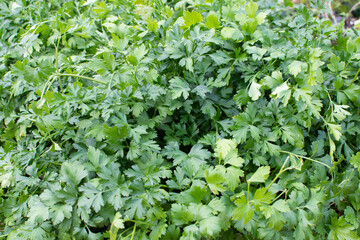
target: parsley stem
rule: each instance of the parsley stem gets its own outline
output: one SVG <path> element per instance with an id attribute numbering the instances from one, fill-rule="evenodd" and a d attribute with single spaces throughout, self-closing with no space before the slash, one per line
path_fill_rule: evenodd
<path id="1" fill-rule="evenodd" d="M 136 224 L 136 223 L 152 226 L 154 226 L 154 224 L 152 224 L 145 222 L 135 220 L 129 219 L 125 219 L 123 220 L 124 222 L 127 221 L 132 222 Z"/>
<path id="2" fill-rule="evenodd" d="M 50 87 L 52 83 L 56 78 L 56 76 L 50 76 L 48 80 L 47 80 L 45 84 L 40 98 L 43 99 L 44 94 L 47 92 Z"/>
<path id="3" fill-rule="evenodd" d="M 136 224 L 135 222 L 134 226 L 131 239 L 129 240 L 133 240 L 135 233 L 136 228 Z"/>
<path id="4" fill-rule="evenodd" d="M 283 194 L 288 192 L 288 189 L 286 189 L 282 191 L 272 202 L 274 202 L 280 198 Z"/>
<path id="5" fill-rule="evenodd" d="M 61 37 L 61 35 L 58 39 L 57 43 L 55 47 L 55 60 L 56 72 L 58 75 L 59 71 L 58 56 L 58 50 L 60 42 Z M 60 77 L 59 79 L 59 83 L 61 91 L 62 92 L 64 92 L 64 90 L 62 86 L 62 82 Z"/>
<path id="6" fill-rule="evenodd" d="M 250 183 L 248 180 L 247 184 L 248 182 L 247 191 L 247 196 L 249 202 L 250 196 L 249 198 L 250 190 Z"/>
<path id="7" fill-rule="evenodd" d="M 81 78 L 93 81 L 94 82 L 100 83 L 102 84 L 106 84 L 106 82 L 90 77 L 74 74 L 59 73 L 55 73 L 57 74 L 54 74 L 54 76 L 60 76 L 58 77 L 63 76 L 74 77 Z"/>
<path id="8" fill-rule="evenodd" d="M 223 0 L 220 0 L 220 17 L 222 17 L 222 12 Z"/>
<path id="9" fill-rule="evenodd" d="M 348 87 L 348 89 L 351 85 L 352 87 L 352 85 L 356 80 L 359 74 L 360 70 L 360 67 L 352 81 Z"/>
<path id="10" fill-rule="evenodd" d="M 278 173 L 272 181 L 266 188 L 266 191 L 270 188 L 272 184 L 276 181 L 283 172 L 287 170 L 284 170 L 284 168 L 286 164 L 290 157 L 291 156 L 288 156 L 282 166 L 279 172 Z"/>
<path id="11" fill-rule="evenodd" d="M 330 169 L 331 169 L 331 166 L 328 165 L 324 163 L 314 159 L 307 157 L 303 156 L 290 152 L 282 150 L 278 151 L 284 153 L 295 156 L 299 158 L 303 158 L 307 160 L 309 160 L 322 165 Z"/>
<path id="12" fill-rule="evenodd" d="M 326 199 L 326 201 L 331 199 L 341 194 L 346 186 L 350 180 L 350 178 L 351 178 L 354 171 L 353 169 L 352 172 L 350 174 L 349 178 L 347 178 L 345 183 L 344 184 L 344 185 L 339 192 L 332 196 Z"/>

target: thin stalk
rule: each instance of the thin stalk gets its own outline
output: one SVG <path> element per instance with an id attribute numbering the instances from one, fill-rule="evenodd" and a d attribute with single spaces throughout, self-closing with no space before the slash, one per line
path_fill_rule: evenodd
<path id="1" fill-rule="evenodd" d="M 277 196 L 272 202 L 274 202 L 282 196 L 283 194 L 288 192 L 288 191 L 286 188 L 283 192 L 282 190 L 282 193 Z"/>
<path id="2" fill-rule="evenodd" d="M 132 231 L 132 236 L 130 240 L 133 240 L 134 236 L 135 236 L 136 224 L 135 222 L 133 232 Z"/>
<path id="3" fill-rule="evenodd" d="M 330 14 L 333 19 L 335 24 L 337 24 L 338 23 L 336 17 L 332 8 L 331 1 L 329 1 L 328 4 L 330 10 Z"/>
<path id="4" fill-rule="evenodd" d="M 56 78 L 56 76 L 50 76 L 46 83 L 45 83 L 41 96 L 41 98 L 42 100 L 44 95 L 50 87 L 52 83 Z"/>
<path id="5" fill-rule="evenodd" d="M 301 158 L 312 161 L 313 162 L 320 164 L 330 169 L 331 169 L 331 166 L 329 166 L 326 164 L 314 159 L 307 157 L 292 153 L 293 152 L 283 151 L 285 150 L 280 150 L 280 152 L 295 156 L 299 158 Z"/>
<path id="6" fill-rule="evenodd" d="M 155 226 L 154 225 L 149 223 L 135 220 L 129 219 L 124 219 L 124 221 L 128 222 L 132 222 L 136 224 L 137 223 L 151 226 Z"/>
<path id="7" fill-rule="evenodd" d="M 345 180 L 347 181 L 344 183 L 344 185 L 340 191 L 336 194 L 326 199 L 326 201 L 331 199 L 341 194 L 344 190 L 344 189 L 350 180 L 350 178 L 351 178 L 354 171 L 353 169 L 352 171 L 349 178 Z"/>
<path id="8" fill-rule="evenodd" d="M 353 6 L 348 13 L 347 18 L 346 16 L 345 22 L 348 23 L 349 22 L 351 17 L 351 13 L 360 5 L 360 2 L 359 2 L 354 5 Z"/>
<path id="9" fill-rule="evenodd" d="M 31 28 L 30 26 L 30 29 L 21 35 L 22 37 L 24 36 L 33 29 L 35 29 L 34 33 L 41 24 L 54 21 L 55 20 L 47 20 L 45 21 L 34 24 Z"/>
<path id="10" fill-rule="evenodd" d="M 110 79 L 108 86 L 108 91 L 110 91 L 113 78 L 114 78 L 114 73 L 113 73 Z"/>
<path id="11" fill-rule="evenodd" d="M 360 69 L 359 69 L 356 74 L 352 81 L 348 87 L 350 87 L 356 80 L 359 74 L 360 70 Z"/>
<path id="12" fill-rule="evenodd" d="M 350 64 L 352 59 L 353 59 L 354 55 L 353 54 L 347 62 L 344 68 L 345 70 L 349 64 Z"/>
<path id="13" fill-rule="evenodd" d="M 58 77 L 63 76 L 74 77 L 90 80 L 94 82 L 100 83 L 106 85 L 106 82 L 90 77 L 74 74 L 73 74 L 57 73 L 52 76 L 60 76 Z"/>
<path id="14" fill-rule="evenodd" d="M 133 232 L 131 232 L 131 233 L 122 238 L 119 238 L 123 240 L 130 238 L 129 237 L 133 235 Z M 130 227 L 130 229 L 131 229 L 131 228 Z"/>
<path id="15" fill-rule="evenodd" d="M 288 156 L 282 166 L 280 170 L 276 176 L 272 181 L 266 188 L 266 192 L 268 190 L 273 183 L 275 183 L 275 182 L 284 171 L 283 170 L 286 164 L 290 157 L 291 156 Z"/>
<path id="16" fill-rule="evenodd" d="M 58 56 L 58 50 L 60 42 L 61 37 L 59 37 L 57 43 L 55 47 L 55 58 L 56 72 L 58 75 L 59 71 Z M 59 83 L 61 91 L 62 92 L 64 92 L 64 90 L 62 86 L 62 82 L 60 77 L 59 79 Z"/>
<path id="17" fill-rule="evenodd" d="M 223 0 L 220 0 L 220 17 L 222 17 L 222 12 Z"/>

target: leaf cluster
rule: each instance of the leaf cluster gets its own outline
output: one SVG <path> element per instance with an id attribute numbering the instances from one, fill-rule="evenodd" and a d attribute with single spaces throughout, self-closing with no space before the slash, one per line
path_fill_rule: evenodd
<path id="1" fill-rule="evenodd" d="M 152 0 L 10 1 L 0 0 L 0 217 L 1 237 L 11 239 L 290 239 L 359 239 L 360 201 L 359 183 L 360 151 L 360 85 L 359 78 L 360 40 L 352 30 L 318 17 L 324 2 L 312 0 L 311 8 L 286 1 L 282 5 L 278 1 L 212 0 Z"/>

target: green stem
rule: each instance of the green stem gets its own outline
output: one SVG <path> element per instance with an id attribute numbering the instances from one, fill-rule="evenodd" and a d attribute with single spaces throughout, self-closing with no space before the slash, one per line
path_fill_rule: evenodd
<path id="1" fill-rule="evenodd" d="M 348 87 L 350 87 L 356 80 L 359 74 L 360 70 L 360 67 L 352 81 Z"/>
<path id="2" fill-rule="evenodd" d="M 223 0 L 220 0 L 220 17 L 222 17 L 222 12 Z"/>
<path id="3" fill-rule="evenodd" d="M 56 72 L 58 75 L 59 71 L 58 56 L 58 50 L 60 42 L 61 37 L 61 35 L 58 39 L 57 43 L 55 47 L 55 58 Z M 62 82 L 60 77 L 59 79 L 59 83 L 61 91 L 62 92 L 64 92 L 64 90 L 62 86 Z"/>
<path id="4" fill-rule="evenodd" d="M 247 184 L 248 183 L 247 194 L 248 202 L 250 198 L 249 199 L 250 187 L 250 183 L 248 180 Z"/>
<path id="5" fill-rule="evenodd" d="M 194 179 L 190 179 L 190 180 L 188 184 L 184 190 L 185 191 L 189 188 L 193 180 Z"/>
<path id="6" fill-rule="evenodd" d="M 58 57 L 58 49 L 60 41 L 61 38 L 59 36 L 57 43 L 55 47 L 55 58 L 56 72 L 59 73 Z"/>
<path id="7" fill-rule="evenodd" d="M 280 150 L 280 152 L 295 156 L 299 158 L 301 158 L 312 161 L 313 162 L 320 164 L 330 169 L 331 169 L 331 166 L 329 166 L 326 164 L 314 159 L 307 157 L 295 154 L 294 153 L 282 150 Z"/>
<path id="8" fill-rule="evenodd" d="M 350 177 L 351 178 L 354 171 L 353 169 L 352 171 L 349 178 L 347 179 L 344 185 L 340 191 L 336 194 L 326 199 L 326 201 L 331 199 L 341 194 L 344 190 L 344 189 L 349 181 L 350 181 Z"/>
<path id="9" fill-rule="evenodd" d="M 282 190 L 282 193 L 277 196 L 272 202 L 274 202 L 282 196 L 283 194 L 288 192 L 288 191 L 286 188 L 283 192 Z"/>
<path id="10" fill-rule="evenodd" d="M 31 28 L 20 36 L 22 37 L 24 36 L 33 29 L 35 29 L 34 33 L 35 31 L 36 33 L 36 31 L 40 25 L 45 23 L 55 21 L 53 20 L 48 20 L 41 22 L 37 23 L 31 27 L 29 27 Z"/>
<path id="11" fill-rule="evenodd" d="M 135 220 L 129 219 L 125 219 L 122 221 L 127 222 L 132 222 L 136 224 L 136 223 L 141 224 L 152 226 L 154 226 L 154 225 L 149 223 Z"/>
<path id="12" fill-rule="evenodd" d="M 108 85 L 108 91 L 110 91 L 112 82 L 113 79 L 115 74 L 113 73 L 110 79 L 110 81 Z"/>
<path id="13" fill-rule="evenodd" d="M 291 156 L 288 156 L 282 166 L 280 170 L 276 176 L 272 181 L 266 188 L 266 191 L 270 188 L 273 183 L 275 183 L 275 182 L 284 171 L 283 170 L 286 164 L 290 157 Z"/>
<path id="14" fill-rule="evenodd" d="M 74 77 L 81 78 L 93 81 L 94 82 L 100 83 L 106 85 L 106 82 L 90 77 L 74 74 L 73 74 L 57 73 L 52 76 L 60 76 L 58 77 L 63 76 Z"/>
<path id="15" fill-rule="evenodd" d="M 132 236 L 130 240 L 133 240 L 134 236 L 135 236 L 136 224 L 135 222 L 133 232 L 132 231 Z"/>
<path id="16" fill-rule="evenodd" d="M 353 54 L 347 62 L 344 69 L 348 68 L 347 67 L 350 63 L 354 56 Z"/>
<path id="17" fill-rule="evenodd" d="M 42 100 L 44 95 L 50 87 L 52 83 L 56 78 L 56 76 L 50 76 L 46 83 L 45 83 L 41 96 L 41 98 Z"/>

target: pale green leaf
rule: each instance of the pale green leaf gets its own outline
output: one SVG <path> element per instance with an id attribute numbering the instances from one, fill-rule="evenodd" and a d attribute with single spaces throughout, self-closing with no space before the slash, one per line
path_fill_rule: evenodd
<path id="1" fill-rule="evenodd" d="M 200 13 L 193 11 L 192 12 L 184 11 L 183 13 L 183 17 L 185 25 L 185 26 L 189 27 L 194 24 L 202 22 L 202 15 Z"/>
<path id="2" fill-rule="evenodd" d="M 359 169 L 360 171 L 360 152 L 357 152 L 356 155 L 353 155 L 350 160 L 350 162 L 354 167 Z"/>
<path id="3" fill-rule="evenodd" d="M 280 212 L 284 212 L 282 213 L 289 212 L 291 211 L 286 201 L 282 199 L 279 199 L 281 200 L 277 200 L 274 204 L 273 202 L 272 207 L 279 211 Z"/>
<path id="4" fill-rule="evenodd" d="M 254 81 L 253 81 L 250 86 L 248 93 L 250 97 L 253 101 L 256 101 L 261 95 L 261 94 L 260 90 L 259 90 L 262 85 L 257 83 Z"/>
<path id="5" fill-rule="evenodd" d="M 219 28 L 220 24 L 219 22 L 219 18 L 215 12 L 210 12 L 206 18 L 206 22 L 205 23 L 206 27 L 211 28 Z"/>
<path id="6" fill-rule="evenodd" d="M 216 142 L 216 144 L 215 153 L 218 158 L 226 158 L 226 157 L 232 150 L 236 149 L 237 143 L 232 139 L 221 139 Z"/>
<path id="7" fill-rule="evenodd" d="M 298 61 L 296 61 L 296 60 L 292 62 L 288 67 L 289 72 L 296 77 L 301 71 L 306 69 L 306 64 L 302 62 Z"/>
<path id="8" fill-rule="evenodd" d="M 249 182 L 257 182 L 262 183 L 260 182 L 265 182 L 265 180 L 269 177 L 270 171 L 270 167 L 268 166 L 262 166 L 261 168 L 260 166 L 248 181 Z"/>
<path id="9" fill-rule="evenodd" d="M 341 130 L 341 125 L 329 123 L 327 124 L 329 131 L 330 129 L 330 132 L 334 137 L 336 140 L 340 140 L 341 135 L 342 137 Z"/>
<path id="10" fill-rule="evenodd" d="M 254 18 L 256 13 L 258 9 L 258 6 L 256 2 L 255 4 L 252 0 L 245 6 L 245 10 L 249 18 Z"/>

